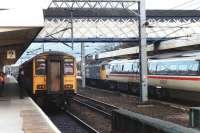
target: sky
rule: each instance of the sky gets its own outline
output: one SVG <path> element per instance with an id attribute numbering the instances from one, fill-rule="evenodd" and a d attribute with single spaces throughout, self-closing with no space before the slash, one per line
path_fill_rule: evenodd
<path id="1" fill-rule="evenodd" d="M 200 0 L 146 0 L 146 8 L 149 9 L 170 9 L 176 7 L 176 10 L 177 9 L 194 9 L 199 7 L 200 9 Z M 47 8 L 51 1 L 52 0 L 0 0 L 0 8 L 33 8 Z M 175 6 L 179 6 L 177 7 Z M 181 5 L 183 6 L 180 6 Z"/>
<path id="2" fill-rule="evenodd" d="M 200 9 L 200 0 L 146 0 L 146 9 L 164 9 L 168 10 L 175 9 L 183 9 L 187 10 L 188 9 L 192 10 L 196 9 Z M 20 9 L 27 8 L 32 9 L 37 8 L 44 9 L 48 8 L 49 5 L 52 0 L 0 0 L 0 9 Z M 75 45 L 75 47 L 76 51 L 73 51 L 69 48 L 60 43 L 58 44 L 45 44 L 45 50 L 48 51 L 49 49 L 56 50 L 60 50 L 64 49 L 65 52 L 69 52 L 74 53 L 78 60 L 80 59 L 80 46 L 79 44 Z M 32 50 L 36 49 L 41 48 L 42 44 L 33 44 L 29 47 L 29 51 Z M 86 52 L 89 53 L 91 53 L 92 49 L 92 47 L 94 48 L 96 46 L 100 44 L 93 45 L 95 44 L 90 45 L 92 46 L 91 48 L 88 47 Z M 41 49 L 34 51 L 36 54 L 37 52 L 39 53 Z M 87 43 L 86 45 L 88 45 Z M 97 49 L 96 51 L 98 51 Z"/>
<path id="3" fill-rule="evenodd" d="M 8 9 L 19 8 L 47 8 L 51 1 L 52 0 L 0 0 L 0 8 L 5 8 L 3 9 L 10 8 Z"/>

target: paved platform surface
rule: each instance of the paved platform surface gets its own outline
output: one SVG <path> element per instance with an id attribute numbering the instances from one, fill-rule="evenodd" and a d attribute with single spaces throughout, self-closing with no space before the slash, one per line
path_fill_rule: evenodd
<path id="1" fill-rule="evenodd" d="M 10 76 L 7 76 L 6 79 L 5 88 L 3 92 L 3 96 L 1 97 L 0 98 L 0 133 L 58 133 L 60 132 L 49 119 L 42 111 L 32 100 L 32 99 L 26 96 L 24 99 L 19 99 L 18 87 L 17 82 L 14 77 Z"/>

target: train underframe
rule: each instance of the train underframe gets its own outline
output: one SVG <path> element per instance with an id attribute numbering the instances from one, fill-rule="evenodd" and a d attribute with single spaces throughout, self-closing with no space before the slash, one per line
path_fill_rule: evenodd
<path id="1" fill-rule="evenodd" d="M 47 108 L 49 107 L 47 106 L 55 105 L 55 106 L 67 108 L 70 104 L 70 100 L 72 99 L 75 94 L 73 90 L 72 89 L 70 90 L 63 91 L 57 92 L 49 92 L 45 90 L 37 90 L 35 94 L 33 96 L 34 99 L 40 107 Z"/>
<path id="2" fill-rule="evenodd" d="M 173 89 L 165 88 L 160 87 L 148 86 L 148 95 L 153 98 L 167 100 L 173 99 L 177 99 L 185 101 L 189 101 L 193 102 L 198 103 L 200 102 L 200 93 L 196 92 Z M 92 86 L 93 87 L 97 87 L 102 89 L 106 89 L 112 91 L 118 91 L 129 94 L 140 95 L 140 87 L 138 83 L 130 82 L 120 82 L 108 80 L 90 79 L 87 78 L 86 81 L 86 85 Z"/>

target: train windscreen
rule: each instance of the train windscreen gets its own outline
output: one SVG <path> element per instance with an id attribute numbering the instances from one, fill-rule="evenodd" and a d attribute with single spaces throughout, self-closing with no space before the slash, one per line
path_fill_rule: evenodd
<path id="1" fill-rule="evenodd" d="M 64 62 L 64 75 L 73 75 L 74 73 L 74 60 L 72 59 L 65 59 Z"/>
<path id="2" fill-rule="evenodd" d="M 46 75 L 46 63 L 45 59 L 36 59 L 35 68 L 35 74 L 38 75 Z"/>

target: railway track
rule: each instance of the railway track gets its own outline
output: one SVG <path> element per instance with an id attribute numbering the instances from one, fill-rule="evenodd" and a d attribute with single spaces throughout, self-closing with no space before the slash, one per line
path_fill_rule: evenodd
<path id="1" fill-rule="evenodd" d="M 86 107 L 99 113 L 110 119 L 111 119 L 112 115 L 112 110 L 117 109 L 118 109 L 118 107 L 105 103 L 104 102 L 93 99 L 79 94 L 77 94 L 73 99 L 73 101 L 81 105 Z"/>
<path id="2" fill-rule="evenodd" d="M 67 133 L 98 133 L 106 131 L 100 127 L 97 126 L 98 124 L 93 125 L 91 122 L 93 118 L 89 117 L 87 118 L 89 119 L 85 119 L 85 117 L 81 116 L 82 113 L 78 111 L 76 113 L 72 111 L 70 106 L 68 109 L 65 109 L 61 107 L 55 110 L 60 110 L 52 114 L 48 115 L 50 118 L 54 123 L 60 130 L 63 133 L 65 133 L 67 130 Z M 114 106 L 100 101 L 95 100 L 85 96 L 77 94 L 72 100 L 72 105 L 74 102 L 76 106 L 75 108 L 79 107 L 78 106 L 82 107 L 87 108 L 84 112 L 86 111 L 87 112 L 90 110 L 94 113 L 92 113 L 96 118 L 95 122 L 99 121 L 101 122 L 102 121 L 101 117 L 99 120 L 97 115 L 97 118 L 96 116 L 97 114 L 104 118 L 108 120 L 111 120 L 112 115 L 112 111 L 113 109 L 117 109 L 118 108 Z M 73 128 L 68 127 L 70 122 L 73 127 Z M 72 129 L 74 128 L 78 129 L 76 130 Z M 104 127 L 105 129 L 108 127 Z M 90 114 L 91 116 L 91 111 Z M 89 121 L 87 120 L 90 119 Z M 78 126 L 77 124 L 78 122 Z"/>
<path id="3" fill-rule="evenodd" d="M 90 132 L 88 133 L 99 133 L 99 131 L 98 131 L 91 126 L 87 124 L 87 123 L 80 119 L 75 115 L 68 111 L 65 111 L 65 113 L 71 117 L 79 123 L 86 129 L 88 129 L 86 130 Z"/>
<path id="4" fill-rule="evenodd" d="M 67 110 L 64 110 L 58 107 L 55 107 L 53 110 L 51 109 L 47 111 L 45 111 L 46 113 L 52 121 L 58 128 L 62 133 L 99 133 L 99 131 L 98 131 L 91 126 L 87 124 L 87 123 L 80 119 L 78 117 Z"/>
<path id="5" fill-rule="evenodd" d="M 184 103 L 184 101 L 177 100 L 173 100 L 169 101 L 156 99 L 154 98 L 150 98 L 151 103 L 157 104 L 161 104 L 165 106 L 168 106 L 173 108 L 182 110 L 183 111 L 188 111 L 190 110 L 190 106 L 194 105 L 193 104 L 192 102 L 189 107 L 189 103 Z M 102 90 L 103 89 L 94 88 L 96 87 L 87 86 L 88 89 L 91 89 L 101 91 L 109 94 L 118 95 L 125 97 L 131 97 L 139 99 L 139 96 L 132 94 L 131 95 L 129 94 L 117 91 L 112 91 L 104 89 Z"/>

